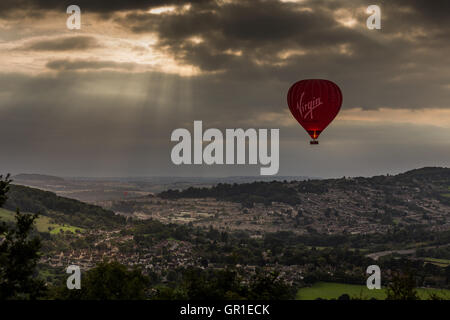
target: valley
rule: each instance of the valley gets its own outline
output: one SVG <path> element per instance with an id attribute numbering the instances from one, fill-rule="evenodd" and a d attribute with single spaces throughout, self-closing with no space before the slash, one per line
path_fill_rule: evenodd
<path id="1" fill-rule="evenodd" d="M 15 209 L 19 207 L 23 213 L 40 213 L 35 230 L 43 240 L 39 267 L 41 275 L 49 285 L 63 284 L 66 266 L 74 264 L 87 271 L 103 261 L 115 261 L 129 267 L 139 266 L 157 288 L 177 289 L 190 269 L 206 273 L 233 270 L 245 284 L 261 274 L 275 274 L 292 288 L 309 288 L 319 282 L 332 282 L 350 285 L 364 285 L 366 266 L 376 263 L 380 266 L 385 280 L 400 270 L 415 270 L 418 287 L 449 289 L 450 199 L 446 196 L 450 182 L 450 168 L 423 168 L 398 175 L 362 178 L 256 181 L 205 183 L 201 178 L 195 187 L 170 183 L 166 188 L 152 185 L 154 192 L 147 191 L 148 185 L 137 187 L 135 192 L 123 183 L 109 182 L 111 191 L 107 197 L 91 195 L 94 199 L 88 203 L 60 196 L 68 193 L 72 197 L 83 194 L 81 189 L 100 190 L 107 182 L 84 182 L 75 187 L 77 182 L 45 177 L 27 183 L 54 190 L 59 189 L 56 193 L 19 185 L 11 185 L 7 201 L 0 213 L 0 220 L 12 224 Z"/>

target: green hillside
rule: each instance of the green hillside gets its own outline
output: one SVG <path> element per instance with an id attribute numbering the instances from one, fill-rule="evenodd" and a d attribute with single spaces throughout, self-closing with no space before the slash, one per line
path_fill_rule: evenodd
<path id="1" fill-rule="evenodd" d="M 61 232 L 66 232 L 68 231 L 72 233 L 83 232 L 85 229 L 65 224 L 63 225 L 51 222 L 52 219 L 46 216 L 40 216 L 36 222 L 36 229 L 40 232 L 48 232 L 51 234 L 57 234 Z M 8 210 L 0 208 L 0 221 L 8 222 L 12 222 L 15 220 L 14 216 L 15 212 Z"/>
<path id="2" fill-rule="evenodd" d="M 23 212 L 33 212 L 52 219 L 56 224 L 61 226 L 70 225 L 80 228 L 98 228 L 102 229 L 123 226 L 126 222 L 125 218 L 117 215 L 112 211 L 104 209 L 98 206 L 84 203 L 77 200 L 57 196 L 55 193 L 18 185 L 11 185 L 8 194 L 8 199 L 5 204 L 4 208 L 14 212 L 18 207 Z"/>
<path id="3" fill-rule="evenodd" d="M 352 298 L 358 298 L 366 299 L 375 298 L 379 300 L 384 300 L 386 297 L 386 290 L 382 288 L 381 290 L 370 290 L 365 286 L 339 283 L 323 282 L 318 282 L 312 286 L 299 289 L 296 298 L 298 300 L 314 300 L 318 298 L 327 299 L 336 299 L 343 294 L 347 294 Z M 431 293 L 437 294 L 443 298 L 450 299 L 450 290 L 430 289 L 419 288 L 417 290 L 420 298 L 424 300 L 429 299 Z"/>

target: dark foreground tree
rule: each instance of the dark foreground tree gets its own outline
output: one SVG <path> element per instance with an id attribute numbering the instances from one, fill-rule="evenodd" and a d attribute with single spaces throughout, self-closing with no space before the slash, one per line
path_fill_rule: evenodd
<path id="1" fill-rule="evenodd" d="M 143 275 L 140 269 L 136 268 L 129 270 L 126 266 L 116 262 L 109 262 L 105 261 L 100 263 L 94 268 L 84 273 L 81 277 L 81 289 L 68 290 L 65 283 L 55 292 L 53 298 L 65 300 L 67 299 L 84 300 L 139 300 L 146 299 L 146 289 L 148 288 L 150 281 L 149 277 Z"/>
<path id="2" fill-rule="evenodd" d="M 174 287 L 161 287 L 155 288 L 156 293 L 151 298 L 161 300 L 254 300 L 287 300 L 295 298 L 295 288 L 279 278 L 278 273 L 259 273 L 250 279 L 248 283 L 243 280 L 236 271 L 231 269 L 217 270 L 204 270 L 197 268 L 189 268 L 184 271 L 181 285 Z"/>
<path id="3" fill-rule="evenodd" d="M 253 300 L 287 300 L 294 299 L 295 295 L 295 289 L 293 286 L 289 285 L 279 277 L 279 272 L 272 272 L 268 274 L 258 273 L 251 281 L 249 286 L 249 290 L 248 299 Z"/>
<path id="4" fill-rule="evenodd" d="M 413 276 L 409 271 L 404 273 L 399 273 L 394 275 L 391 282 L 387 288 L 387 296 L 386 300 L 420 300 L 416 288 L 415 290 L 416 285 L 415 280 Z"/>
<path id="5" fill-rule="evenodd" d="M 6 201 L 7 199 L 7 193 L 9 190 L 9 185 L 11 181 L 10 179 L 10 175 L 9 174 L 5 176 L 7 177 L 3 177 L 3 175 L 0 175 L 0 207 L 2 207 Z"/>
<path id="6" fill-rule="evenodd" d="M 186 299 L 193 300 L 230 300 L 228 299 L 238 300 L 243 299 L 246 293 L 245 289 L 241 284 L 238 274 L 234 271 L 229 269 L 221 270 L 217 270 L 210 272 L 195 268 L 188 268 L 183 275 L 183 284 L 180 292 L 186 292 Z"/>
<path id="7" fill-rule="evenodd" d="M 36 299 L 43 296 L 45 292 L 45 285 L 43 281 L 38 279 L 36 267 L 39 258 L 40 240 L 37 236 L 31 236 L 34 223 L 39 215 L 21 214 L 18 209 L 15 216 L 15 225 L 7 225 L 4 221 L 0 225 L 0 300 L 13 299 Z M 9 188 L 9 175 L 4 178 L 0 175 L 0 208 L 7 199 L 6 195 Z"/>

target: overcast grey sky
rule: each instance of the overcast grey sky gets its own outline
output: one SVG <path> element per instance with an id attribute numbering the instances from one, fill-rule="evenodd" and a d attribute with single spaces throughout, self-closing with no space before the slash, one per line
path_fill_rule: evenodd
<path id="1" fill-rule="evenodd" d="M 192 130 L 193 120 L 203 120 L 203 128 L 280 128 L 280 175 L 294 175 L 332 177 L 394 173 L 424 166 L 450 166 L 450 0 L 400 0 L 380 1 L 340 0 L 266 1 L 258 0 L 138 1 L 86 1 L 2 0 L 0 6 L 0 172 L 34 172 L 68 176 L 149 176 L 156 175 L 191 176 L 258 175 L 260 166 L 174 166 L 170 160 L 170 133 L 178 127 Z M 292 83 L 306 78 L 326 78 L 338 84 L 343 91 L 344 100 L 341 112 L 321 136 L 319 146 L 309 146 L 309 137 L 290 115 L 286 102 L 287 91 Z M 379 4 L 382 11 L 382 30 L 367 30 L 365 8 L 371 4 Z M 70 3 L 81 6 L 82 30 L 68 30 L 66 8 Z"/>

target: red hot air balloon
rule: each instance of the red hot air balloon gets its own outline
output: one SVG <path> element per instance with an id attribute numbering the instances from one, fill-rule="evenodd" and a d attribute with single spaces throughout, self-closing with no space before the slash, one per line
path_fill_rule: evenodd
<path id="1" fill-rule="evenodd" d="M 343 99 L 341 91 L 337 85 L 329 80 L 316 79 L 300 80 L 292 85 L 288 92 L 287 99 L 288 105 L 292 114 L 312 138 L 311 144 L 318 144 L 318 138 L 321 133 L 334 119 L 340 110 Z"/>

